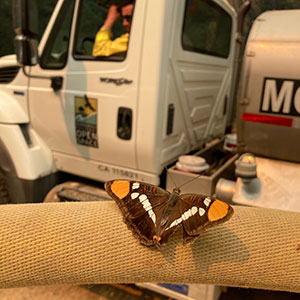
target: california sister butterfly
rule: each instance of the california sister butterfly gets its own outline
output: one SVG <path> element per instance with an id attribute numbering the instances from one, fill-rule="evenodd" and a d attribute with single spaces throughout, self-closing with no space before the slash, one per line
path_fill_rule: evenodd
<path id="1" fill-rule="evenodd" d="M 183 245 L 193 241 L 206 229 L 210 227 L 227 221 L 233 214 L 233 209 L 230 205 L 215 198 L 198 194 L 180 194 L 180 189 L 175 187 L 172 193 L 171 193 L 159 187 L 142 182 L 126 180 L 114 180 L 105 182 L 105 189 L 109 195 L 113 198 L 119 207 L 124 217 L 124 221 L 137 239 L 143 244 L 147 246 L 155 245 L 159 250 L 167 243 L 169 238 L 176 230 L 181 225 L 183 229 Z"/>

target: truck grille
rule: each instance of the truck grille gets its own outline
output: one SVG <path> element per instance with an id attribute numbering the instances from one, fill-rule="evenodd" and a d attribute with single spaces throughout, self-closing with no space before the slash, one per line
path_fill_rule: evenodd
<path id="1" fill-rule="evenodd" d="M 20 68 L 21 67 L 15 66 L 14 67 L 10 67 L 0 68 L 0 84 L 8 83 L 12 81 L 16 76 Z"/>

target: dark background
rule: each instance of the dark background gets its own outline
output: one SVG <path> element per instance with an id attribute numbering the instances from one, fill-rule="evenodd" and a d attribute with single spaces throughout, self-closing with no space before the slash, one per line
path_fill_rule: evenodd
<path id="1" fill-rule="evenodd" d="M 0 33 L 0 57 L 6 55 L 15 53 L 14 48 L 13 39 L 14 35 L 12 27 L 12 19 L 11 6 L 12 0 L 0 0 L 0 18 L 1 22 Z M 268 10 L 289 9 L 300 9 L 300 0 L 251 0 L 251 8 L 246 18 L 244 32 L 247 35 L 249 31 L 252 21 L 260 14 L 264 11 Z M 57 0 L 44 0 L 42 1 L 37 1 L 38 5 L 39 13 L 39 40 L 48 22 Z M 245 0 L 227 0 L 236 10 L 240 7 Z M 105 5 L 109 4 L 110 0 L 95 0 L 95 1 Z"/>

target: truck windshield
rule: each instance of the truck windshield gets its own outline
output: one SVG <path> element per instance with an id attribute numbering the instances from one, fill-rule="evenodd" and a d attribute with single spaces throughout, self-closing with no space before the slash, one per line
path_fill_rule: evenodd
<path id="1" fill-rule="evenodd" d="M 14 43 L 14 33 L 12 25 L 12 0 L 1 0 L 0 13 L 1 24 L 0 31 L 0 40 L 2 41 L 0 49 L 0 57 L 11 54 L 15 54 Z M 37 3 L 39 15 L 39 31 L 38 40 L 40 40 L 45 29 L 47 25 L 51 15 L 58 0 L 44 0 L 42 1 L 36 1 Z"/>

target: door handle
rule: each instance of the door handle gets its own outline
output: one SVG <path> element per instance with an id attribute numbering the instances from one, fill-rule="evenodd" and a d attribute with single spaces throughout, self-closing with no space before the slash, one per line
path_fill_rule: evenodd
<path id="1" fill-rule="evenodd" d="M 131 139 L 132 131 L 132 111 L 130 108 L 124 107 L 119 107 L 118 111 L 117 126 L 117 135 L 120 139 L 129 140 Z"/>

